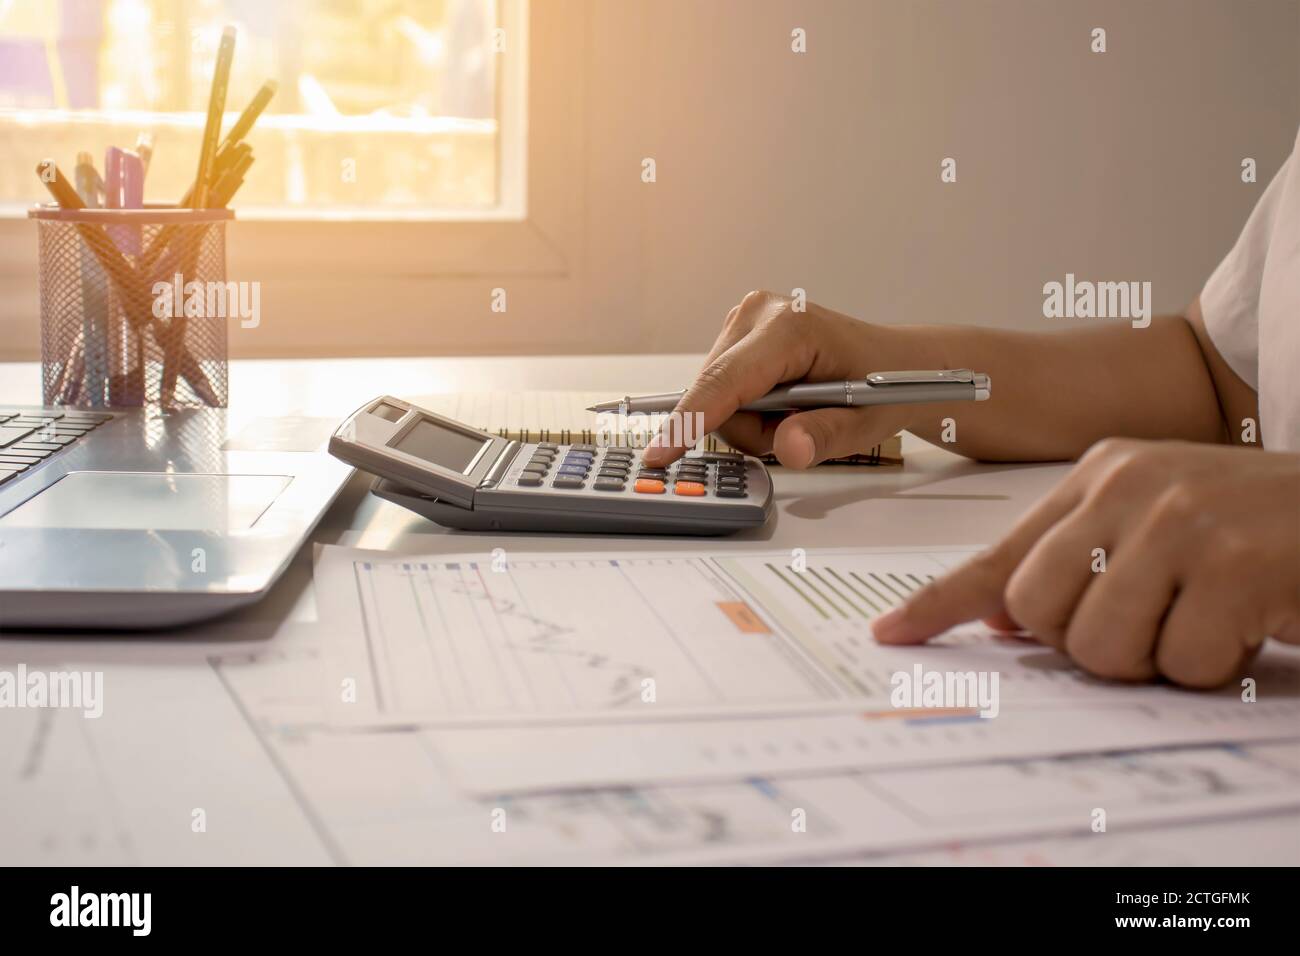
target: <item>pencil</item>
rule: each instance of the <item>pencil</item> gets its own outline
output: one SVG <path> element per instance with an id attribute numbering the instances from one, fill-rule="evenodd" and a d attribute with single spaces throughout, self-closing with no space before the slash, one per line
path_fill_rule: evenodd
<path id="1" fill-rule="evenodd" d="M 178 374 L 187 380 L 196 394 L 209 404 L 216 404 L 215 394 L 197 362 L 185 344 L 189 320 L 183 313 L 168 322 L 164 362 L 159 401 L 165 408 L 173 403 Z M 243 177 L 254 161 L 248 146 L 242 146 L 238 160 L 220 176 L 210 191 L 209 204 L 210 208 L 225 208 L 243 182 Z M 189 271 L 193 269 L 198 253 L 197 245 L 189 254 Z M 167 360 L 174 355 L 179 355 L 179 363 Z M 181 265 L 183 273 L 187 266 Z"/>
<path id="2" fill-rule="evenodd" d="M 200 209 L 206 208 L 211 175 L 216 160 L 222 119 L 224 112 L 235 41 L 235 28 L 228 25 L 223 31 L 217 56 L 203 137 L 191 208 Z"/>
<path id="3" fill-rule="evenodd" d="M 214 165 L 217 175 L 225 164 L 230 162 L 234 152 L 238 148 L 277 91 L 279 85 L 273 80 L 268 80 L 262 86 L 235 122 L 220 146 Z M 192 183 L 179 204 L 183 207 L 189 207 L 194 195 L 196 185 Z"/>
<path id="4" fill-rule="evenodd" d="M 136 308 L 147 308 L 147 297 L 138 284 L 139 278 L 134 268 L 101 227 L 79 222 L 74 224 L 76 230 L 102 267 L 108 280 L 116 288 L 122 300 L 123 312 L 139 343 L 147 322 L 134 312 Z M 86 206 L 61 171 L 51 159 L 37 163 L 36 172 L 60 208 L 70 210 L 82 210 Z M 143 390 L 143 367 L 138 365 L 120 377 L 110 376 L 110 394 L 125 396 L 123 389 Z"/>
<path id="5" fill-rule="evenodd" d="M 108 328 L 109 320 L 105 290 L 99 277 L 103 274 L 88 246 L 83 242 L 79 250 L 80 266 L 80 280 L 83 316 L 83 347 L 86 396 L 92 406 L 102 406 L 105 402 L 105 389 L 107 384 L 110 352 Z M 91 155 L 82 151 L 78 156 L 75 170 L 76 190 L 85 205 L 90 208 L 99 207 L 104 190 L 102 181 L 94 167 Z"/>

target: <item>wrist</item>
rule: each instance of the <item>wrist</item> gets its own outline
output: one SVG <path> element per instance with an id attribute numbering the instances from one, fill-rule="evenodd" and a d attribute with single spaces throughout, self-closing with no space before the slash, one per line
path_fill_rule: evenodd
<path id="1" fill-rule="evenodd" d="M 947 361 L 947 339 L 951 329 L 935 326 L 873 326 L 874 335 L 868 351 L 867 364 L 871 367 L 863 369 L 864 374 L 871 372 L 937 370 L 953 367 Z M 880 412 L 886 415 L 897 431 L 914 429 L 918 422 L 929 421 L 934 409 L 923 405 L 880 406 Z"/>

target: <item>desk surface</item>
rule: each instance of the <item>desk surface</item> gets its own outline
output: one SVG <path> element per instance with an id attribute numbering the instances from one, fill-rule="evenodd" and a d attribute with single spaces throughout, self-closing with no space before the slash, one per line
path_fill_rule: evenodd
<path id="1" fill-rule="evenodd" d="M 905 466 L 880 468 L 833 466 L 802 472 L 774 469 L 777 514 L 768 527 L 703 544 L 710 549 L 743 549 L 756 540 L 777 547 L 981 545 L 994 540 L 1065 473 L 1067 466 L 977 465 L 905 435 Z M 277 413 L 341 418 L 372 396 L 384 392 L 411 397 L 449 391 L 581 389 L 619 393 L 672 389 L 691 379 L 699 357 L 678 355 L 647 357 L 617 356 L 288 361 L 244 361 L 231 363 L 231 432 L 245 419 Z M 600 551 L 630 547 L 664 549 L 702 546 L 698 539 L 594 536 L 484 535 L 447 531 L 367 493 L 368 477 L 355 476 L 311 537 L 314 544 L 339 542 L 382 549 L 406 533 L 426 533 L 429 552 L 485 551 L 504 545 L 515 549 Z M 304 547 L 266 601 L 224 619 L 187 631 L 182 641 L 170 634 L 130 642 L 161 658 L 202 657 L 214 644 L 244 648 L 275 635 L 284 623 L 310 623 L 316 619 L 311 547 Z M 40 368 L 34 363 L 0 363 L 0 404 L 38 404 Z M 1226 821 L 1216 832 L 1232 845 L 1238 834 L 1292 832 L 1295 816 Z M 1202 846 L 1186 848 L 1203 863 L 1236 859 L 1207 835 Z M 109 661 L 123 648 L 118 642 L 94 641 L 93 654 Z M 5 638 L 31 649 L 49 649 L 46 634 L 30 645 L 12 633 Z"/>
<path id="2" fill-rule="evenodd" d="M 904 467 L 825 466 L 805 472 L 774 469 L 777 513 L 767 527 L 708 542 L 710 549 L 744 548 L 755 539 L 777 547 L 982 545 L 995 539 L 1067 471 L 1063 465 L 979 465 L 905 435 Z M 342 418 L 371 397 L 384 392 L 406 397 L 456 391 L 578 390 L 617 393 L 667 391 L 691 380 L 701 361 L 694 355 L 279 360 L 232 361 L 230 427 L 233 434 L 247 418 L 278 413 Z M 445 530 L 399 507 L 368 495 L 368 477 L 356 475 L 313 534 L 313 543 L 338 543 L 347 531 L 348 544 L 382 549 L 403 533 L 428 533 L 430 552 L 490 551 L 508 541 L 514 549 L 603 551 L 632 547 L 671 550 L 700 543 L 681 537 L 634 538 L 615 536 L 485 535 Z M 236 631 L 253 640 L 270 634 L 281 621 L 315 619 L 311 580 L 311 547 L 304 547 L 267 600 L 234 616 L 196 630 L 198 635 L 227 638 Z M 40 372 L 38 363 L 0 363 L 0 403 L 39 404 Z"/>

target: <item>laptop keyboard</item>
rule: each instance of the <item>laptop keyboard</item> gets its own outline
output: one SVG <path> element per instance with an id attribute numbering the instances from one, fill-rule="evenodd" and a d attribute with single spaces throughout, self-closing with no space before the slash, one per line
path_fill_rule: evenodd
<path id="1" fill-rule="evenodd" d="M 53 408 L 19 410 L 0 408 L 0 486 L 11 480 L 25 471 L 72 445 L 99 426 L 113 418 L 111 414 Z"/>

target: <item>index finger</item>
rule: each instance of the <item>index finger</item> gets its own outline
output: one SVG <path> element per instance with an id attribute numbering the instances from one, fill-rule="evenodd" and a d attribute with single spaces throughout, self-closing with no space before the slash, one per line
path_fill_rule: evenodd
<path id="1" fill-rule="evenodd" d="M 1027 513 L 998 544 L 918 591 L 901 606 L 873 620 L 872 631 L 877 641 L 886 644 L 920 644 L 962 623 L 981 618 L 999 619 L 1005 617 L 1004 596 L 1009 579 L 1040 537 L 1076 507 L 1082 496 L 1073 472 L 1042 501 Z"/>
<path id="2" fill-rule="evenodd" d="M 801 356 L 807 355 L 789 325 L 781 322 L 768 322 L 759 326 L 727 348 L 701 371 L 653 440 L 646 447 L 643 458 L 650 467 L 666 465 L 680 457 L 697 441 L 729 420 L 741 406 L 764 395 L 781 382 L 798 379 L 807 371 L 806 364 L 800 366 Z"/>

